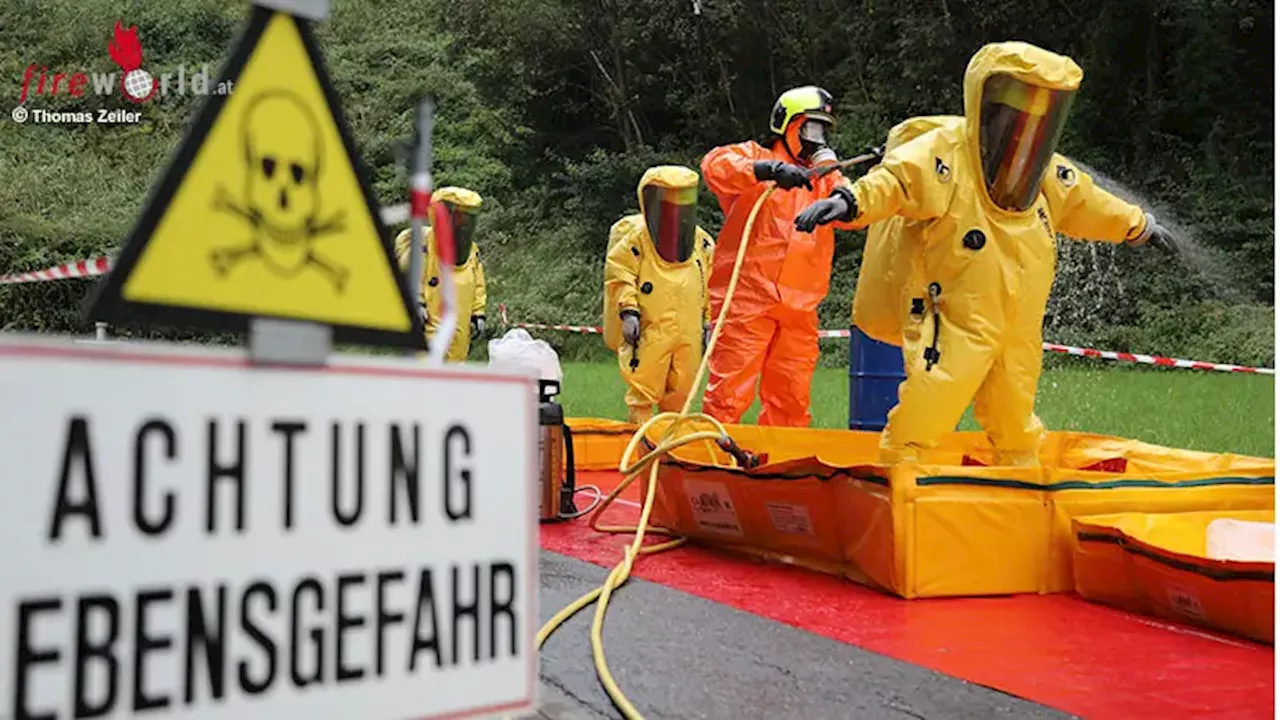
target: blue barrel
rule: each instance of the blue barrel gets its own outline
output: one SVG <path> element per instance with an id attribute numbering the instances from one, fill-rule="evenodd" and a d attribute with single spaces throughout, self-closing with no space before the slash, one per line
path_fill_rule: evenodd
<path id="1" fill-rule="evenodd" d="M 903 355 L 900 348 L 874 340 L 855 327 L 851 325 L 850 340 L 849 429 L 879 431 L 887 425 L 888 413 L 896 405 L 898 385 L 905 379 Z"/>

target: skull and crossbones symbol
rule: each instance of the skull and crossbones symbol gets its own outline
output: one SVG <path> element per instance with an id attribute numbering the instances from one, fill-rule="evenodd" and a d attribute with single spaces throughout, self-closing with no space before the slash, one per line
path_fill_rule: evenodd
<path id="1" fill-rule="evenodd" d="M 308 266 L 313 266 L 328 278 L 338 293 L 343 293 L 350 271 L 318 255 L 313 246 L 316 238 L 344 230 L 344 212 L 339 212 L 321 223 L 318 181 L 323 168 L 322 146 L 319 126 L 311 110 L 293 94 L 283 90 L 275 90 L 255 97 L 245 112 L 241 132 L 243 153 L 247 168 L 242 204 L 234 199 L 223 185 L 216 189 L 214 209 L 232 214 L 250 224 L 252 236 L 248 243 L 216 249 L 209 256 L 216 274 L 224 276 L 243 260 L 257 256 L 270 271 L 286 277 L 295 276 Z"/>

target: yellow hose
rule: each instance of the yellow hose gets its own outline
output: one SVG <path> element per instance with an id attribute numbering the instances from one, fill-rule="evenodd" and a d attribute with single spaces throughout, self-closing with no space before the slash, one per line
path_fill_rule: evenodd
<path id="1" fill-rule="evenodd" d="M 611 571 L 603 585 L 575 600 L 551 618 L 536 634 L 536 645 L 539 650 L 551 634 L 569 618 L 593 602 L 598 601 L 591 629 L 591 640 L 593 659 L 601 683 L 620 712 L 629 720 L 643 720 L 642 716 L 624 695 L 614 679 L 605 660 L 602 635 L 605 615 L 612 593 L 628 580 L 635 560 L 639 555 L 657 553 L 682 545 L 686 540 L 669 529 L 647 525 L 655 498 L 660 458 L 679 447 L 698 440 L 708 442 L 728 437 L 723 425 L 708 415 L 690 412 L 695 392 L 701 385 L 737 285 L 749 237 L 757 215 L 766 200 L 777 187 L 771 183 L 755 202 L 745 222 L 732 274 L 728 284 L 725 297 L 689 394 L 680 413 L 659 413 L 646 422 L 636 431 L 623 453 L 618 467 L 624 479 L 597 507 L 591 517 L 590 528 L 609 533 L 636 533 L 633 541 L 625 550 L 623 560 Z M 637 527 L 597 525 L 600 516 L 613 500 L 643 472 L 647 465 L 650 471 L 640 518 Z M 671 420 L 656 447 L 631 465 L 626 464 L 655 422 Z M 677 435 L 677 430 L 688 421 L 698 421 L 711 425 L 714 429 Z M 668 536 L 674 539 L 650 545 L 642 545 L 647 532 Z"/>

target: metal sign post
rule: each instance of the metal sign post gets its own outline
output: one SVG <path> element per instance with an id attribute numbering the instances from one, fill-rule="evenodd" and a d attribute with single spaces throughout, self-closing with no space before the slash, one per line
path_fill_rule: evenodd
<path id="1" fill-rule="evenodd" d="M 328 326 L 269 318 L 251 318 L 248 342 L 250 361 L 257 364 L 325 365 L 332 350 L 332 330 Z"/>
<path id="2" fill-rule="evenodd" d="M 423 302 L 422 293 L 422 278 L 425 261 L 424 235 L 426 218 L 430 203 L 432 185 L 431 168 L 433 160 L 434 100 L 428 96 L 421 101 L 417 110 L 415 139 L 410 182 L 411 241 L 409 279 L 410 297 L 419 303 Z M 417 353 L 411 350 L 410 355 Z"/>
<path id="3" fill-rule="evenodd" d="M 330 5 L 329 0 L 255 0 L 253 4 L 263 7 L 284 12 L 307 20 L 318 21 L 326 19 L 329 13 Z"/>
<path id="4" fill-rule="evenodd" d="M 332 329 L 325 325 L 256 317 L 250 319 L 248 343 L 250 360 L 255 364 L 325 365 L 332 350 Z M 254 5 L 281 11 L 312 21 L 321 21 L 328 17 L 330 0 L 255 0 Z"/>

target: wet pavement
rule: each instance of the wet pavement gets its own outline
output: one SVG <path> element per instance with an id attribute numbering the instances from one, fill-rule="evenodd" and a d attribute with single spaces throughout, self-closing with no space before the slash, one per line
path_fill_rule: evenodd
<path id="1" fill-rule="evenodd" d="M 642 580 L 630 580 L 610 602 L 603 642 L 610 669 L 626 696 L 646 718 L 696 718 L 711 719 L 770 718 L 897 720 L 907 718 L 960 720 L 998 718 L 1069 718 L 1066 714 L 990 689 L 864 650 L 714 602 Z M 534 717 L 544 720 L 622 718 L 599 683 L 592 660 L 589 631 L 594 609 L 592 605 L 564 624 L 548 640 L 540 656 L 540 711 Z M 607 569 L 543 549 L 540 555 L 540 622 L 544 622 L 568 603 L 602 583 Z"/>

